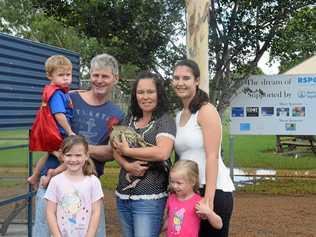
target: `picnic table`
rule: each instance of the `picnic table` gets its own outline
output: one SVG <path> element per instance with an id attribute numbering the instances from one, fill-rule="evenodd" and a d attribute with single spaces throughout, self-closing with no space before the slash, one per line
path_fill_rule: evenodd
<path id="1" fill-rule="evenodd" d="M 314 136 L 308 135 L 277 135 L 276 138 L 276 152 L 280 153 L 284 152 L 284 148 L 287 148 L 288 151 L 292 151 L 296 149 L 298 147 L 309 147 L 314 154 L 315 156 L 316 154 L 316 140 Z"/>

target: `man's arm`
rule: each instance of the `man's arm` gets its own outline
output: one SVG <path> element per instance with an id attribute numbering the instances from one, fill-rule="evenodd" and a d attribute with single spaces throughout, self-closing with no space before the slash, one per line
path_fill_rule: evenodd
<path id="1" fill-rule="evenodd" d="M 90 156 L 94 158 L 95 160 L 100 161 L 111 161 L 113 160 L 113 156 L 112 147 L 109 145 L 90 145 L 89 143 L 89 152 Z"/>

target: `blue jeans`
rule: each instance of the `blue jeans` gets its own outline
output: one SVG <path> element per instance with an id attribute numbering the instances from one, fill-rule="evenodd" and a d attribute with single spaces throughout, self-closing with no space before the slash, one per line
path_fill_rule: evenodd
<path id="1" fill-rule="evenodd" d="M 51 236 L 46 216 L 46 199 L 44 198 L 46 190 L 45 188 L 39 187 L 36 194 L 35 205 L 35 218 L 32 237 L 49 237 Z M 105 225 L 105 217 L 103 201 L 101 207 L 100 220 L 97 232 L 96 237 L 104 237 L 106 236 Z"/>
<path id="2" fill-rule="evenodd" d="M 32 237 L 51 237 L 49 227 L 47 222 L 46 213 L 46 201 L 44 198 L 44 194 L 45 196 L 46 189 L 39 187 L 39 189 L 37 191 L 35 199 L 35 219 L 34 224 Z"/>
<path id="3" fill-rule="evenodd" d="M 106 231 L 105 216 L 104 199 L 102 199 L 101 210 L 100 214 L 100 218 L 99 225 L 97 230 L 96 237 L 106 237 Z"/>
<path id="4" fill-rule="evenodd" d="M 60 163 L 57 157 L 52 154 L 48 154 L 48 156 L 44 166 L 42 168 L 40 174 L 42 176 L 47 175 L 47 173 L 49 169 L 53 169 L 57 168 L 60 164 Z"/>
<path id="5" fill-rule="evenodd" d="M 163 198 L 155 200 L 127 200 L 121 199 L 117 197 L 117 209 L 119 217 L 121 224 L 123 235 L 125 237 L 158 237 L 161 229 L 166 198 Z"/>

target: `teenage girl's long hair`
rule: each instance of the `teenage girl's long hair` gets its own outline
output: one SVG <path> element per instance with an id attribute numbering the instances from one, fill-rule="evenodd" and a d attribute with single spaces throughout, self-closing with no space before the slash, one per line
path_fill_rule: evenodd
<path id="1" fill-rule="evenodd" d="M 62 154 L 64 155 L 71 150 L 71 148 L 75 145 L 83 145 L 85 150 L 86 155 L 88 152 L 88 144 L 85 138 L 79 135 L 71 135 L 64 139 L 62 146 Z M 96 171 L 95 166 L 91 158 L 88 158 L 85 162 L 84 166 L 83 167 L 83 173 L 85 176 L 96 175 L 97 175 Z"/>
<path id="2" fill-rule="evenodd" d="M 210 102 L 210 99 L 207 93 L 202 90 L 197 86 L 195 95 L 194 96 L 189 105 L 189 109 L 192 114 L 196 113 L 202 106 Z M 194 80 L 199 80 L 200 78 L 200 70 L 198 64 L 194 61 L 189 59 L 185 59 L 176 63 L 176 64 L 173 71 L 179 66 L 185 66 L 191 69 L 192 73 L 194 77 Z"/>

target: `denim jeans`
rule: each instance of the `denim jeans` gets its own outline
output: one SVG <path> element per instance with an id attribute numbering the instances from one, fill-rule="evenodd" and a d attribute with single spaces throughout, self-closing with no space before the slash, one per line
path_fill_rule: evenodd
<path id="1" fill-rule="evenodd" d="M 101 210 L 100 215 L 100 219 L 96 235 L 96 237 L 106 237 L 106 229 L 105 218 L 105 214 L 104 199 L 102 199 Z"/>
<path id="2" fill-rule="evenodd" d="M 123 235 L 125 237 L 158 237 L 161 229 L 166 198 L 163 198 L 155 200 L 133 200 L 129 199 L 127 200 L 121 199 L 117 197 L 117 209 L 119 217 L 121 224 Z"/>
<path id="3" fill-rule="evenodd" d="M 36 194 L 35 205 L 35 218 L 32 237 L 49 237 L 51 236 L 46 216 L 46 199 L 44 198 L 46 190 L 45 188 L 39 187 Z M 106 236 L 105 225 L 105 215 L 103 201 L 101 207 L 100 220 L 97 232 L 96 237 L 104 237 Z"/>
<path id="4" fill-rule="evenodd" d="M 47 222 L 46 213 L 46 201 L 44 198 L 44 194 L 45 196 L 46 189 L 39 187 L 39 189 L 37 191 L 35 199 L 35 219 L 34 224 L 32 237 L 51 237 L 49 227 Z"/>
<path id="5" fill-rule="evenodd" d="M 42 176 L 47 175 L 47 173 L 49 169 L 53 169 L 57 168 L 60 164 L 60 163 L 57 157 L 52 154 L 49 154 L 46 161 L 44 166 L 42 168 L 40 174 Z"/>

